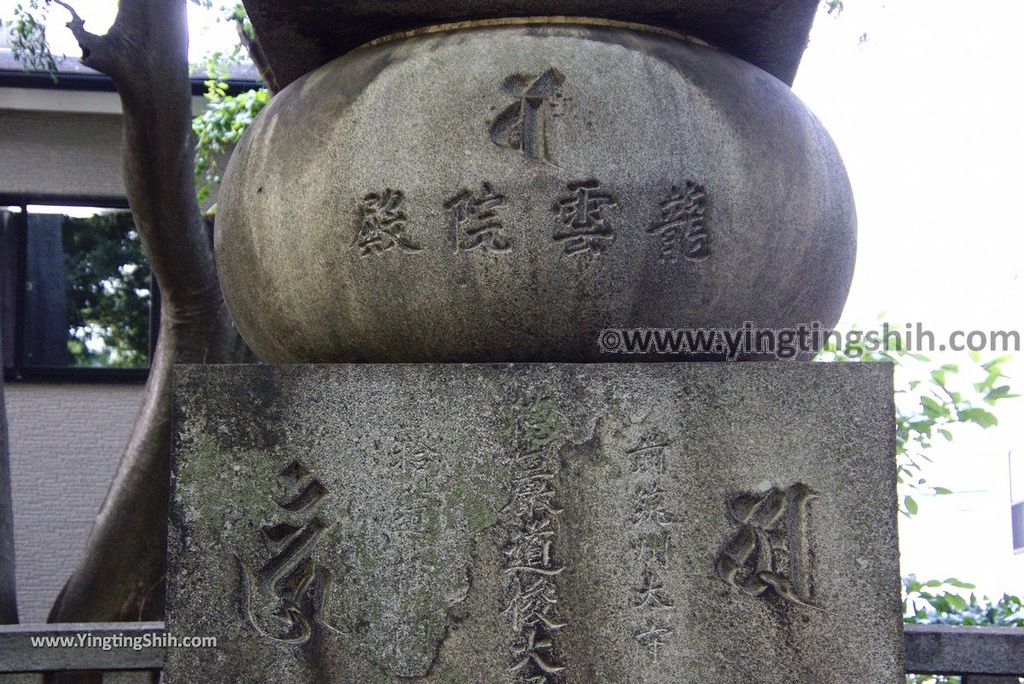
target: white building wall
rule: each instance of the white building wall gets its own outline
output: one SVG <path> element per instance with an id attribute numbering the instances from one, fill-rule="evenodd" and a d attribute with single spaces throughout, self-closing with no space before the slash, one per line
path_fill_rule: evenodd
<path id="1" fill-rule="evenodd" d="M 15 529 L 16 575 L 20 621 L 25 622 L 44 622 L 53 602 L 76 563 L 117 466 L 122 451 L 128 439 L 143 392 L 142 384 L 53 384 L 21 382 L 5 384 L 10 441 L 13 502 Z"/>
<path id="2" fill-rule="evenodd" d="M 122 125 L 120 101 L 115 93 L 42 90 L 23 88 L 0 88 L 0 193 L 111 198 L 124 198 L 121 151 Z M 192 97 L 192 108 L 195 115 L 203 111 L 206 101 L 200 97 Z"/>
<path id="3" fill-rule="evenodd" d="M 47 112 L 6 109 L 0 99 L 0 193 L 66 195 L 123 198 L 125 193 L 121 169 L 121 119 L 120 115 L 65 112 Z"/>

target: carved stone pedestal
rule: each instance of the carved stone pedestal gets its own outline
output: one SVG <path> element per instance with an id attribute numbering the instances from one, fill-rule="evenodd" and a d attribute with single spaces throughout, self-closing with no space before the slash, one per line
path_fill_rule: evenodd
<path id="1" fill-rule="evenodd" d="M 169 632 L 177 637 L 212 635 L 220 640 L 216 649 L 170 649 L 165 673 L 169 682 L 475 682 L 899 682 L 903 672 L 893 453 L 891 369 L 882 365 L 772 364 L 422 365 L 188 367 L 176 368 L 174 482 L 170 539 Z"/>
<path id="2" fill-rule="evenodd" d="M 166 672 L 169 682 L 589 682 L 895 683 L 903 680 L 891 381 L 886 366 L 812 364 L 434 365 L 438 362 L 567 362 L 625 360 L 597 346 L 602 330 L 640 327 L 729 330 L 831 326 L 839 319 L 856 252 L 854 207 L 842 162 L 826 132 L 789 89 L 817 3 L 720 0 L 490 0 L 466 3 L 413 0 L 245 0 L 279 91 L 238 145 L 220 191 L 215 245 L 225 301 L 248 347 L 268 363 L 420 362 L 425 365 L 190 367 L 177 370 L 175 473 L 170 539 L 169 630 L 173 636 L 218 636 L 216 650 L 170 649 Z"/>

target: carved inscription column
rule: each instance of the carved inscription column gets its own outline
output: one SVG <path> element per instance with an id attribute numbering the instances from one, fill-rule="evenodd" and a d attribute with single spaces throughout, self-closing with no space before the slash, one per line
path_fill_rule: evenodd
<path id="1" fill-rule="evenodd" d="M 396 548 L 401 568 L 411 569 L 425 562 L 425 554 L 431 553 L 430 540 L 437 535 L 437 507 L 440 500 L 436 480 L 439 469 L 439 456 L 433 450 L 416 442 L 396 446 L 393 451 L 390 466 L 400 479 L 400 497 L 387 530 L 389 545 Z"/>
<path id="2" fill-rule="evenodd" d="M 383 544 L 376 551 L 383 562 L 382 582 L 389 582 L 395 594 L 390 600 L 383 592 L 379 593 L 382 613 L 393 624 L 394 640 L 388 640 L 387 658 L 391 659 L 396 672 L 404 676 L 421 674 L 419 652 L 414 646 L 429 642 L 425 621 L 409 619 L 430 610 L 430 596 L 431 576 L 438 563 L 439 516 L 444 503 L 439 490 L 440 454 L 415 438 L 400 439 L 389 453 L 388 469 L 397 480 L 397 496 L 390 517 L 386 519 L 382 533 Z"/>
<path id="3" fill-rule="evenodd" d="M 672 635 L 671 614 L 675 607 L 674 599 L 666 588 L 663 577 L 669 563 L 672 540 L 671 531 L 673 517 L 666 509 L 665 492 L 661 485 L 667 469 L 665 444 L 640 445 L 629 452 L 631 508 L 631 541 L 638 570 L 636 582 L 630 594 L 632 613 L 635 617 L 634 639 L 646 655 L 656 662 L 660 651 L 667 646 Z"/>
<path id="4" fill-rule="evenodd" d="M 542 398 L 526 405 L 518 427 L 520 452 L 514 455 L 512 465 L 512 497 L 510 508 L 512 519 L 504 550 L 507 606 L 505 612 L 512 635 L 509 672 L 516 682 L 542 683 L 563 681 L 559 674 L 564 669 L 556 642 L 558 633 L 566 624 L 558 615 L 558 577 L 565 568 L 558 563 L 553 547 L 558 528 L 558 516 L 562 512 L 557 503 L 554 485 L 558 468 L 554 452 L 558 438 L 554 402 L 549 398 Z"/>

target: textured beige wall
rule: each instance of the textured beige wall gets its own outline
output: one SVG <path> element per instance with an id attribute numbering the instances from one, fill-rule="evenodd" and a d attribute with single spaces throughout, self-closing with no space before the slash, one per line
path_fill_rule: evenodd
<path id="1" fill-rule="evenodd" d="M 0 102 L 0 193 L 67 194 L 107 197 L 123 197 L 125 193 L 122 177 L 120 152 L 121 138 L 121 119 L 120 115 L 58 112 L 4 110 Z"/>
<path id="2" fill-rule="evenodd" d="M 106 493 L 132 426 L 143 390 L 142 384 L 123 385 L 8 383 L 5 387 L 11 451 L 12 488 L 15 522 L 16 574 L 20 618 L 22 622 L 44 622 L 52 603 L 79 556 L 96 514 Z"/>

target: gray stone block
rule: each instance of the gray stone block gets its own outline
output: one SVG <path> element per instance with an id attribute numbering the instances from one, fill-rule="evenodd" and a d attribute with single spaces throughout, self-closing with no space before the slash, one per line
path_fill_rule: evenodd
<path id="1" fill-rule="evenodd" d="M 217 635 L 217 649 L 170 649 L 167 682 L 395 682 L 403 678 L 432 682 L 899 682 L 903 675 L 898 563 L 891 368 L 872 364 L 668 364 L 580 365 L 496 365 L 184 366 L 174 370 L 175 434 L 168 628 L 172 635 Z"/>
<path id="2" fill-rule="evenodd" d="M 693 35 L 711 43 L 767 71 L 791 84 L 806 45 L 818 0 L 788 0 L 782 3 L 759 0 L 504 0 L 441 1 L 409 0 L 249 0 L 243 1 L 269 61 L 277 87 L 282 88 L 308 72 L 366 42 L 388 35 L 445 23 L 521 17 L 562 16 L 638 22 Z"/>

